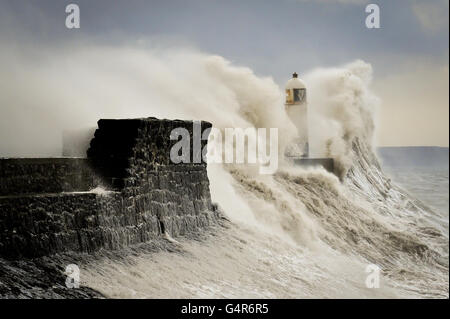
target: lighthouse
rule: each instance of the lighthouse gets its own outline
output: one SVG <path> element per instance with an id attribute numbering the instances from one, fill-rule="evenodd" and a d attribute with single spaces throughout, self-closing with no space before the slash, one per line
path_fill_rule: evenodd
<path id="1" fill-rule="evenodd" d="M 303 81 L 298 78 L 298 74 L 294 72 L 291 79 L 286 84 L 285 90 L 286 94 L 285 108 L 290 119 L 297 128 L 298 135 L 295 142 L 296 155 L 302 157 L 309 157 L 308 125 L 307 110 L 307 96 L 306 87 Z"/>

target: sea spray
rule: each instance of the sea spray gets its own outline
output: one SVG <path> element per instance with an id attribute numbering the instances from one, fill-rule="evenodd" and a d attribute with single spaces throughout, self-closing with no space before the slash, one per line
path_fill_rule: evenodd
<path id="1" fill-rule="evenodd" d="M 397 188 L 383 173 L 373 151 L 374 114 L 378 101 L 370 90 L 371 66 L 361 60 L 341 67 L 315 70 L 305 76 L 309 89 L 310 131 L 313 156 L 332 156 L 340 169 L 337 177 L 320 168 L 308 169 L 291 166 L 283 161 L 283 149 L 296 134 L 284 111 L 282 91 L 271 78 L 259 78 L 248 68 L 234 66 L 224 58 L 184 49 L 160 50 L 128 46 L 118 47 L 86 45 L 81 48 L 30 48 L 26 55 L 8 47 L 1 54 L 15 59 L 0 59 L 2 90 L 0 96 L 0 133 L 5 136 L 19 126 L 22 133 L 0 142 L 0 156 L 60 156 L 62 130 L 93 126 L 99 118 L 157 117 L 208 120 L 217 128 L 278 128 L 281 142 L 279 171 L 271 175 L 262 175 L 250 167 L 236 164 L 210 165 L 211 195 L 231 221 L 227 228 L 218 228 L 202 235 L 204 240 L 178 240 L 177 249 L 167 249 L 156 253 L 128 256 L 126 261 L 105 257 L 80 266 L 81 282 L 111 297 L 378 297 L 448 297 L 448 238 L 429 219 L 432 211 Z M 381 268 L 380 288 L 366 288 L 366 267 L 373 264 Z"/>

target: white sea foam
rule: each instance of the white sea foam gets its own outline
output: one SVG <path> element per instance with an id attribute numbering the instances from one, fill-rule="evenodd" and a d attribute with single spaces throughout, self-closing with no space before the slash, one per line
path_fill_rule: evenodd
<path id="1" fill-rule="evenodd" d="M 125 262 L 106 258 L 81 267 L 82 282 L 112 297 L 442 297 L 448 297 L 448 237 L 432 217 L 433 211 L 395 187 L 383 173 L 372 150 L 372 140 L 377 99 L 370 91 L 371 66 L 363 61 L 356 61 L 342 67 L 316 70 L 305 76 L 308 84 L 312 154 L 335 157 L 339 177 L 334 176 L 322 169 L 304 169 L 281 162 L 279 170 L 275 175 L 260 175 L 256 170 L 244 165 L 211 165 L 208 170 L 213 200 L 218 202 L 232 223 L 228 229 L 214 229 L 215 236 L 205 233 L 206 241 L 178 240 L 182 252 L 164 252 L 129 257 Z M 186 50 L 156 50 L 128 47 L 117 48 L 86 45 L 81 48 L 50 48 L 42 52 L 28 51 L 27 55 L 6 51 L 1 54 L 15 56 L 12 60 L 1 59 L 3 89 L 0 95 L 0 134 L 6 137 L 13 127 L 24 127 L 23 134 L 0 142 L 1 156 L 59 155 L 61 130 L 93 126 L 99 118 L 155 117 L 209 120 L 216 128 L 237 127 L 275 127 L 279 129 L 281 155 L 296 131 L 284 112 L 282 90 L 269 78 L 258 77 L 248 68 L 234 66 L 224 58 Z M 381 288 L 371 290 L 365 286 L 367 264 L 378 264 L 382 270 Z"/>

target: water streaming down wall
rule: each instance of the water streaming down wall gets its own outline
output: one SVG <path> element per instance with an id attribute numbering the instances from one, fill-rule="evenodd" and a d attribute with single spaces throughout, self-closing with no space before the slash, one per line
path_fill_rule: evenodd
<path id="1" fill-rule="evenodd" d="M 91 142 L 87 159 L 60 158 L 56 159 L 0 159 L 2 184 L 0 191 L 0 255 L 9 257 L 26 256 L 39 256 L 67 251 L 90 252 L 103 248 L 114 249 L 155 239 L 167 232 L 172 236 L 183 235 L 211 225 L 218 217 L 218 208 L 211 201 L 206 163 L 190 164 L 173 164 L 170 159 L 170 148 L 176 141 L 170 140 L 170 132 L 177 127 L 186 128 L 192 136 L 192 121 L 160 120 L 153 118 L 118 120 L 100 120 L 94 137 Z M 212 126 L 209 122 L 201 122 L 202 130 Z M 202 141 L 203 147 L 208 141 Z"/>

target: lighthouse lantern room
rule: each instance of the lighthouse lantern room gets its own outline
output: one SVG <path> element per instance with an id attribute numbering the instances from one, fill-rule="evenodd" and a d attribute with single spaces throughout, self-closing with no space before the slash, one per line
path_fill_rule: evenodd
<path id="1" fill-rule="evenodd" d="M 286 104 L 291 105 L 293 104 L 306 102 L 306 88 L 304 82 L 298 78 L 298 74 L 294 73 L 292 78 L 287 82 L 286 87 Z"/>

